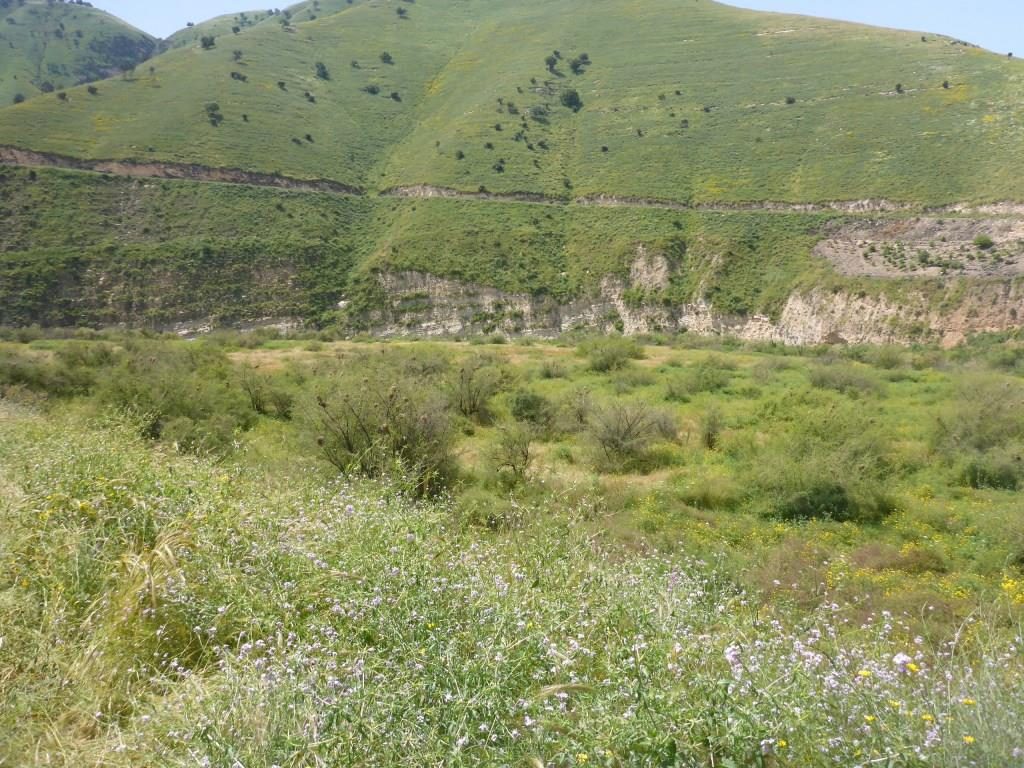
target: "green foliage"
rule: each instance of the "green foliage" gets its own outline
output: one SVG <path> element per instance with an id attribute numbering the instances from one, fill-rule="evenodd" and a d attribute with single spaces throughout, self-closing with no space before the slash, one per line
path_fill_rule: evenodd
<path id="1" fill-rule="evenodd" d="M 657 440 L 672 441 L 677 437 L 678 428 L 672 415 L 640 401 L 617 400 L 596 409 L 591 415 L 589 421 L 588 436 L 597 449 L 597 464 L 600 470 L 612 473 L 651 468 L 647 460 L 655 458 L 651 448 Z"/>
<path id="2" fill-rule="evenodd" d="M 830 389 L 854 397 L 870 394 L 877 394 L 881 392 L 881 383 L 867 371 L 848 364 L 837 364 L 815 367 L 810 373 L 810 381 L 813 386 L 820 389 Z"/>
<path id="3" fill-rule="evenodd" d="M 250 428 L 256 420 L 242 391 L 234 382 L 230 366 L 224 352 L 207 345 L 168 349 L 162 344 L 133 341 L 116 364 L 102 372 L 97 383 L 97 397 L 100 403 L 128 412 L 140 423 L 142 436 L 172 444 L 179 450 L 199 453 L 228 451 L 239 432 Z"/>
<path id="4" fill-rule="evenodd" d="M 974 239 L 974 245 L 981 250 L 989 250 L 993 248 L 995 244 L 991 237 L 981 234 Z"/>
<path id="5" fill-rule="evenodd" d="M 553 416 L 553 405 L 546 397 L 534 391 L 522 389 L 513 392 L 509 398 L 509 409 L 513 419 L 538 427 L 545 427 L 550 423 Z"/>
<path id="6" fill-rule="evenodd" d="M 362 376 L 341 375 L 331 382 L 316 398 L 311 424 L 323 457 L 342 473 L 370 478 L 391 478 L 397 482 L 407 478 L 418 495 L 429 495 L 441 491 L 454 478 L 452 429 L 442 394 L 438 389 L 400 377 L 394 371 L 380 370 L 380 377 L 370 387 Z"/>
<path id="7" fill-rule="evenodd" d="M 597 372 L 604 373 L 621 369 L 628 365 L 632 360 L 642 359 L 644 354 L 640 345 L 635 340 L 625 337 L 611 336 L 607 337 L 589 339 L 580 344 L 577 349 L 578 354 L 587 358 L 590 370 Z"/>
<path id="8" fill-rule="evenodd" d="M 451 407 L 464 417 L 481 422 L 489 421 L 491 415 L 489 407 L 490 401 L 505 385 L 505 371 L 499 366 L 494 358 L 484 355 L 477 355 L 460 362 L 449 375 L 446 384 L 446 389 Z"/>

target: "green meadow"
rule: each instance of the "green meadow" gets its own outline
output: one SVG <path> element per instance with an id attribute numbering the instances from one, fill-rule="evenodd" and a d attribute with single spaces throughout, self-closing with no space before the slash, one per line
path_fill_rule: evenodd
<path id="1" fill-rule="evenodd" d="M 828 347 L 794 350 L 670 339 L 568 339 L 556 344 L 325 342 L 222 333 L 197 342 L 86 332 L 45 337 L 28 329 L 7 334 L 0 351 L 0 562 L 0 625 L 3 631 L 0 758 L 17 765 L 598 765 L 607 766 L 1010 765 L 1020 751 L 1024 542 L 1019 500 L 1024 481 L 1023 350 L 1016 338 L 979 339 L 960 350 Z"/>

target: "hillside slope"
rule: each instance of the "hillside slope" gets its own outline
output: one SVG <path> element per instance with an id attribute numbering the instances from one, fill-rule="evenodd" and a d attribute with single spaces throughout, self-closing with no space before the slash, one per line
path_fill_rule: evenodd
<path id="1" fill-rule="evenodd" d="M 746 337 L 786 342 L 956 340 L 969 333 L 1017 327 L 1024 308 L 1024 65 L 951 39 L 809 18 L 744 11 L 706 0 L 523 0 L 513 5 L 495 0 L 315 0 L 272 15 L 220 17 L 180 33 L 176 46 L 129 76 L 0 109 L 0 163 L 36 167 L 0 174 L 0 200 L 10 234 L 0 240 L 0 324 L 126 323 L 190 329 L 220 322 L 333 321 L 381 333 L 464 333 L 495 330 L 551 334 L 578 327 L 737 333 Z M 182 222 L 168 239 L 166 221 Z"/>
<path id="2" fill-rule="evenodd" d="M 220 36 L 214 50 L 173 50 L 154 60 L 155 74 L 107 84 L 101 99 L 73 90 L 66 102 L 53 99 L 0 111 L 0 132 L 9 144 L 96 158 L 150 157 L 272 171 L 299 177 L 321 176 L 379 188 L 415 184 L 564 194 L 569 183 L 576 192 L 700 201 L 859 199 L 877 197 L 933 203 L 1024 198 L 1021 169 L 1024 65 L 944 38 L 789 16 L 746 12 L 710 2 L 529 0 L 511 5 L 490 0 L 395 2 L 378 0 L 306 21 L 296 12 L 290 25 L 260 22 L 240 35 Z M 316 62 L 324 63 L 329 80 L 316 76 Z"/>
<path id="3" fill-rule="evenodd" d="M 7 105 L 14 101 L 104 78 L 132 68 L 149 57 L 156 48 L 156 40 L 111 15 L 89 6 L 69 3 L 22 2 L 18 0 L 0 0 L 0 94 L 0 104 Z"/>

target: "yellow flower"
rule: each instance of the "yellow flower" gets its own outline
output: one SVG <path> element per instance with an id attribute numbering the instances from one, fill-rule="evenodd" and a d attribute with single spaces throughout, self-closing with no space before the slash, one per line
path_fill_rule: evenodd
<path id="1" fill-rule="evenodd" d="M 586 764 L 589 760 L 589 755 L 586 753 L 577 753 L 575 757 L 577 764 Z"/>
<path id="2" fill-rule="evenodd" d="M 901 703 L 897 700 L 893 699 L 889 699 L 888 704 L 894 709 L 898 709 L 901 707 Z"/>
<path id="3" fill-rule="evenodd" d="M 928 713 L 924 713 L 926 714 L 921 715 L 921 719 L 926 722 L 933 722 L 935 719 L 933 715 Z"/>
<path id="4" fill-rule="evenodd" d="M 976 740 L 974 736 L 968 735 L 963 736 L 963 742 L 968 745 L 974 744 Z"/>
<path id="5" fill-rule="evenodd" d="M 788 747 L 788 742 L 784 739 L 779 739 L 777 742 L 777 747 L 780 749 L 784 749 Z"/>
<path id="6" fill-rule="evenodd" d="M 604 749 L 604 757 L 611 759 L 614 756 L 612 750 L 608 749 Z"/>
<path id="7" fill-rule="evenodd" d="M 961 700 L 961 704 L 968 706 L 974 706 L 978 702 L 972 698 L 965 698 Z"/>
<path id="8" fill-rule="evenodd" d="M 911 662 L 912 663 L 908 663 L 906 668 L 912 673 L 916 673 L 920 671 L 920 667 L 915 663 Z"/>
<path id="9" fill-rule="evenodd" d="M 867 723 L 873 723 L 876 719 L 876 717 L 872 715 L 866 715 L 865 714 L 864 719 Z"/>
<path id="10" fill-rule="evenodd" d="M 871 673 L 868 669 L 863 669 L 857 672 L 857 676 L 863 678 L 867 678 L 871 677 Z"/>

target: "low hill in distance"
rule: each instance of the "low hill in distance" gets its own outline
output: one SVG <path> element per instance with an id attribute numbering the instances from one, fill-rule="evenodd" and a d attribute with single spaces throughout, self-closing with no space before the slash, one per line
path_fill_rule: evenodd
<path id="1" fill-rule="evenodd" d="M 111 15 L 84 3 L 0 0 L 0 104 L 8 105 L 16 101 L 102 79 L 131 69 L 151 56 L 156 48 L 155 39 Z"/>

